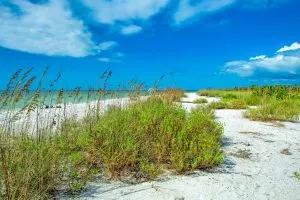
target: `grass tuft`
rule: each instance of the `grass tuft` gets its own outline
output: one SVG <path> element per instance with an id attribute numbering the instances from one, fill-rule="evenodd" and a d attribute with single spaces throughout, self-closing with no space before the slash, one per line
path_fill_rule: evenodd
<path id="1" fill-rule="evenodd" d="M 300 180 L 300 173 L 295 171 L 294 173 L 293 171 L 293 177 L 297 179 L 298 180 Z"/>
<path id="2" fill-rule="evenodd" d="M 31 118 L 31 115 L 40 112 L 43 98 L 42 94 L 39 90 L 28 98 L 30 103 L 22 106 L 19 116 L 31 121 L 37 127 L 27 127 L 11 133 L 15 113 L 12 104 L 5 95 L 3 99 L 12 108 L 7 118 L 8 122 L 0 125 L 0 148 L 1 152 L 0 161 L 0 172 L 1 199 L 48 199 L 58 189 L 63 188 L 72 193 L 81 191 L 87 182 L 95 175 L 101 175 L 108 179 L 120 179 L 128 177 L 139 180 L 151 180 L 160 175 L 163 171 L 168 170 L 180 173 L 191 170 L 216 166 L 223 161 L 223 154 L 221 150 L 221 140 L 223 129 L 222 125 L 215 120 L 213 111 L 207 108 L 197 108 L 188 113 L 180 106 L 171 102 L 183 96 L 183 92 L 179 90 L 168 90 L 160 95 L 153 95 L 143 100 L 136 98 L 130 103 L 122 107 L 116 105 L 112 106 L 105 112 L 100 112 L 100 105 L 94 109 L 90 108 L 85 117 L 80 119 L 75 116 L 69 116 L 65 113 L 71 112 L 66 107 L 59 109 L 61 119 L 56 121 L 56 129 L 51 128 L 53 119 L 50 114 L 47 118 Z M 64 90 L 60 90 L 54 97 L 54 103 L 63 103 Z M 14 95 L 7 90 L 7 95 L 12 95 L 12 101 L 16 95 L 18 99 L 28 99 L 16 91 Z M 80 88 L 76 88 L 71 95 L 75 99 L 80 97 Z M 43 124 L 48 125 L 43 130 Z M 101 97 L 106 92 L 102 91 Z"/>
<path id="3" fill-rule="evenodd" d="M 207 99 L 203 98 L 197 98 L 193 103 L 199 104 L 208 103 Z"/>
<path id="4" fill-rule="evenodd" d="M 180 171 L 184 171 L 199 168 L 205 168 L 212 167 L 219 164 L 223 161 L 223 153 L 220 146 L 223 129 L 222 125 L 218 122 L 213 119 L 213 112 L 209 108 L 197 107 L 196 109 L 192 110 L 189 116 L 185 125 L 182 130 L 178 132 L 172 140 L 171 161 L 171 165 L 176 169 Z"/>
<path id="5" fill-rule="evenodd" d="M 164 90 L 159 94 L 159 97 L 163 100 L 167 102 L 176 102 L 180 101 L 182 97 L 185 97 L 185 94 L 183 90 L 176 88 L 168 88 Z"/>
<path id="6" fill-rule="evenodd" d="M 299 105 L 293 100 L 281 100 L 271 99 L 269 100 L 264 102 L 257 108 L 248 109 L 243 115 L 251 120 L 258 121 L 277 121 L 275 120 L 284 121 L 295 121 L 299 119 L 300 109 L 299 110 Z"/>

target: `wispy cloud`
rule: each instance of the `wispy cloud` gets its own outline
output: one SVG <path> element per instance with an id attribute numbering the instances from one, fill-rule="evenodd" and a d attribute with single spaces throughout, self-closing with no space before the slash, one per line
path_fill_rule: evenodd
<path id="1" fill-rule="evenodd" d="M 125 54 L 121 52 L 114 52 L 116 53 L 111 53 L 107 56 L 105 56 L 98 58 L 99 61 L 105 63 L 123 63 L 122 59 L 125 57 Z"/>
<path id="2" fill-rule="evenodd" d="M 110 50 L 118 45 L 118 43 L 114 41 L 106 41 L 101 43 L 100 43 L 97 48 L 99 51 L 105 51 Z"/>
<path id="3" fill-rule="evenodd" d="M 105 57 L 101 57 L 97 59 L 101 62 L 108 63 L 112 62 L 111 61 L 111 58 Z"/>
<path id="4" fill-rule="evenodd" d="M 275 73 L 276 74 L 282 76 L 286 76 L 299 77 L 300 73 L 300 51 L 295 46 L 291 45 L 292 46 L 285 46 L 279 51 L 278 49 L 277 54 L 269 57 L 264 55 L 260 56 L 250 57 L 249 60 L 245 60 L 231 61 L 226 63 L 224 67 L 226 72 L 233 73 L 237 74 L 241 76 L 253 76 L 257 73 L 270 73 L 273 77 Z M 285 54 L 283 53 L 290 50 L 294 50 L 298 51 L 294 54 L 290 55 Z M 296 44 L 298 43 L 293 43 Z"/>
<path id="5" fill-rule="evenodd" d="M 86 6 L 92 11 L 92 15 L 95 20 L 100 23 L 107 24 L 113 24 L 117 22 L 137 20 L 146 20 L 156 14 L 169 3 L 170 0 L 81 0 L 85 6 Z"/>
<path id="6" fill-rule="evenodd" d="M 116 52 L 115 54 L 114 52 L 114 57 L 119 57 L 117 58 L 125 57 L 125 54 L 121 52 Z"/>
<path id="7" fill-rule="evenodd" d="M 261 56 L 250 57 L 249 60 L 259 60 L 267 58 L 266 57 L 266 55 L 259 55 Z"/>
<path id="8" fill-rule="evenodd" d="M 234 3 L 235 3 L 236 0 L 202 0 L 202 1 L 198 3 L 194 3 L 194 1 L 190 0 L 180 0 L 177 11 L 175 12 L 173 17 L 174 23 L 178 25 L 190 19 L 201 16 L 218 11 L 225 8 Z"/>
<path id="9" fill-rule="evenodd" d="M 288 51 L 292 51 L 300 49 L 300 43 L 296 42 L 295 42 L 289 46 L 285 46 L 281 48 L 276 52 L 279 53 L 280 53 Z"/>
<path id="10" fill-rule="evenodd" d="M 102 57 L 98 58 L 99 61 L 105 63 L 122 63 L 122 60 L 117 59 L 109 57 Z"/>
<path id="11" fill-rule="evenodd" d="M 124 35 L 129 35 L 138 33 L 143 30 L 142 29 L 140 26 L 134 25 L 128 25 L 130 26 L 126 26 L 121 29 L 121 33 Z"/>
<path id="12" fill-rule="evenodd" d="M 42 4 L 34 4 L 24 0 L 16 0 L 5 4 L 0 4 L 0 46 L 11 49 L 37 54 L 42 54 L 52 56 L 63 56 L 82 57 L 94 54 L 95 52 L 95 45 L 91 38 L 91 34 L 84 24 L 83 21 L 73 18 L 72 13 L 67 4 L 64 0 L 50 0 L 49 2 Z M 12 8 L 12 5 L 21 12 L 16 13 Z"/>

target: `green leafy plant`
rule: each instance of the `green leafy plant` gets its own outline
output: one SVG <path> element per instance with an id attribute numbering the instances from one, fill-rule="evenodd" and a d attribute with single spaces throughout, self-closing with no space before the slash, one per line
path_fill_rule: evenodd
<path id="1" fill-rule="evenodd" d="M 300 173 L 298 172 L 293 172 L 293 176 L 297 179 L 300 180 Z"/>

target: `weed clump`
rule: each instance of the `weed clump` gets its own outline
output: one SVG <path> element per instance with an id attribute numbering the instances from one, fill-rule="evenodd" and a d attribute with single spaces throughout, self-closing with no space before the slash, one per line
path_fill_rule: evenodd
<path id="1" fill-rule="evenodd" d="M 212 109 L 246 109 L 248 107 L 244 100 L 240 99 L 235 99 L 233 100 L 225 102 L 227 101 L 225 101 L 213 102 L 209 104 L 209 107 Z"/>
<path id="2" fill-rule="evenodd" d="M 166 170 L 170 170 L 180 173 L 191 170 L 212 167 L 222 162 L 223 158 L 223 153 L 221 149 L 221 141 L 223 130 L 222 125 L 214 119 L 214 112 L 206 107 L 198 107 L 188 113 L 179 105 L 167 102 L 156 96 L 152 96 L 144 100 L 138 100 L 124 107 L 112 106 L 105 112 L 100 114 L 92 112 L 81 120 L 75 117 L 65 118 L 56 133 L 50 136 L 48 132 L 40 131 L 40 135 L 48 137 L 22 136 L 8 136 L 2 141 L 7 145 L 1 145 L 1 158 L 0 175 L 2 188 L 4 188 L 3 198 L 8 197 L 12 199 L 45 199 L 60 186 L 66 187 L 69 192 L 76 192 L 82 190 L 87 182 L 96 174 L 100 174 L 109 179 L 120 179 L 128 177 L 138 180 L 146 180 L 153 179 Z M 1 139 L 4 134 L 0 133 Z"/>
<path id="3" fill-rule="evenodd" d="M 116 109 L 110 110 L 100 117 L 99 122 L 93 132 L 88 134 L 91 138 L 86 141 L 92 141 L 94 142 L 82 146 L 80 151 L 87 150 L 87 155 L 95 155 L 91 160 L 91 164 L 101 169 L 110 178 L 118 178 L 129 172 L 136 177 L 150 179 L 154 178 L 160 174 L 163 168 L 174 168 L 180 172 L 198 168 L 211 167 L 221 163 L 223 154 L 220 149 L 220 142 L 223 129 L 221 125 L 214 120 L 212 111 L 206 108 L 200 108 L 193 110 L 190 114 L 186 115 L 185 110 L 181 107 L 171 103 L 167 103 L 158 98 L 152 97 L 144 101 L 140 101 L 131 105 L 124 109 Z M 66 140 L 65 143 L 73 143 Z"/>
<path id="4" fill-rule="evenodd" d="M 228 105 L 227 108 L 230 109 L 244 109 L 248 108 L 248 106 L 245 100 L 243 99 L 235 99 L 230 101 L 229 101 L 227 105 Z"/>
<path id="5" fill-rule="evenodd" d="M 250 109 L 244 113 L 244 116 L 250 119 L 250 120 L 259 121 L 277 121 L 275 120 L 284 121 L 294 121 L 298 120 L 300 112 L 299 106 L 295 101 L 291 100 L 280 100 L 272 99 L 265 102 L 264 102 L 257 108 Z"/>
<path id="6" fill-rule="evenodd" d="M 176 169 L 180 171 L 184 171 L 199 168 L 206 168 L 214 166 L 222 162 L 223 160 L 223 154 L 220 145 L 223 128 L 221 124 L 213 119 L 213 112 L 208 108 L 199 107 L 191 111 L 186 123 L 182 130 L 178 132 L 172 140 L 171 157 L 171 165 Z"/>
<path id="7" fill-rule="evenodd" d="M 203 98 L 199 98 L 197 99 L 192 103 L 194 103 L 199 104 L 208 103 L 207 99 Z"/>
<path id="8" fill-rule="evenodd" d="M 226 109 L 228 106 L 226 102 L 219 101 L 217 102 L 213 102 L 208 105 L 209 108 L 214 109 Z"/>

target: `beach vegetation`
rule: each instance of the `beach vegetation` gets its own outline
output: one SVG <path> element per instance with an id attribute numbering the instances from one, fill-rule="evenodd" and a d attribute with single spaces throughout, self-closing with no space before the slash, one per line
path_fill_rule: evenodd
<path id="1" fill-rule="evenodd" d="M 5 90 L 1 91 L 0 106 L 1 113 L 0 134 L 0 181 L 1 199 L 45 199 L 54 198 L 59 191 L 73 193 L 80 192 L 85 186 L 86 182 L 96 176 L 111 180 L 129 178 L 137 181 L 141 181 L 154 179 L 168 169 L 175 173 L 182 173 L 192 170 L 213 167 L 221 163 L 223 159 L 223 153 L 221 149 L 223 126 L 214 119 L 214 112 L 208 108 L 196 108 L 188 114 L 182 106 L 173 103 L 181 98 L 185 93 L 180 89 L 167 89 L 142 98 L 142 84 L 132 83 L 127 104 L 117 103 L 104 107 L 107 95 L 115 96 L 108 89 L 107 83 L 111 74 L 109 70 L 100 77 L 104 85 L 98 89 L 90 88 L 84 98 L 81 87 L 76 88 L 72 91 L 66 91 L 62 89 L 56 92 L 43 90 L 43 84 L 47 69 L 40 78 L 30 76 L 31 70 L 25 71 L 19 70 L 12 77 Z M 85 110 L 84 115 L 80 117 L 74 103 L 81 102 L 83 98 L 97 100 L 92 104 L 86 101 Z M 55 80 L 51 82 L 49 88 L 53 87 L 60 78 L 60 73 Z M 71 98 L 72 104 L 68 103 Z"/>
<path id="2" fill-rule="evenodd" d="M 245 112 L 244 116 L 252 120 L 267 121 L 294 121 L 299 118 L 300 110 L 300 87 L 296 85 L 295 86 L 289 85 L 272 85 L 270 86 L 254 86 L 237 88 L 227 89 L 223 89 L 201 90 L 197 92 L 198 95 L 214 97 L 219 97 L 220 101 L 216 102 L 212 102 L 209 106 L 213 109 L 249 109 Z M 250 108 L 248 106 L 256 106 Z"/>
<path id="3" fill-rule="evenodd" d="M 205 98 L 198 98 L 192 103 L 201 104 L 208 103 L 208 100 Z"/>
<path id="4" fill-rule="evenodd" d="M 251 108 L 247 110 L 243 115 L 251 120 L 258 121 L 295 121 L 299 119 L 300 109 L 299 103 L 295 102 L 295 101 L 290 99 L 282 100 L 273 99 L 269 99 L 265 101 L 264 101 L 256 108 Z"/>
<path id="5" fill-rule="evenodd" d="M 179 102 L 183 96 L 184 98 L 185 96 L 185 94 L 183 90 L 176 88 L 167 88 L 163 90 L 157 95 L 164 101 L 167 102 Z"/>
<path id="6" fill-rule="evenodd" d="M 300 172 L 295 171 L 294 173 L 293 171 L 293 177 L 300 181 Z"/>

